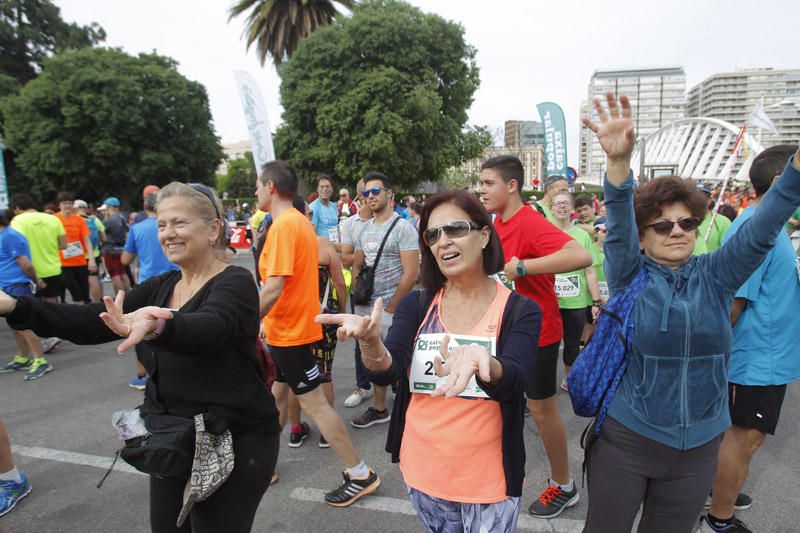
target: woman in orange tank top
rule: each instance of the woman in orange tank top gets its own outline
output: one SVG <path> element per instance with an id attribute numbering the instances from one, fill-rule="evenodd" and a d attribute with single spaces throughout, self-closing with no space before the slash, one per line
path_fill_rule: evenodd
<path id="1" fill-rule="evenodd" d="M 462 190 L 436 194 L 426 204 L 420 217 L 421 277 L 425 291 L 410 293 L 399 305 L 386 339 L 380 339 L 381 302 L 376 302 L 372 316 L 319 315 L 318 322 L 339 324 L 338 338 L 356 337 L 360 345 L 362 358 L 373 382 L 383 385 L 399 380 L 387 445 L 394 462 L 398 462 L 412 502 L 427 531 L 514 531 L 517 523 L 525 459 L 522 431 L 523 425 L 524 390 L 536 353 L 541 317 L 538 306 L 489 276 L 503 270 L 504 260 L 501 246 L 488 214 L 475 196 Z"/>

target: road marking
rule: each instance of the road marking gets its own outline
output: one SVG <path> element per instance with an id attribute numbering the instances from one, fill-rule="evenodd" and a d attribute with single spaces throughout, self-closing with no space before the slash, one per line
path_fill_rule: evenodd
<path id="1" fill-rule="evenodd" d="M 538 533 L 582 533 L 584 526 L 584 520 L 579 520 L 558 518 L 550 520 L 537 519 L 525 514 L 522 509 L 518 523 L 518 529 Z M 370 495 L 370 496 L 360 499 L 350 506 L 355 508 L 408 515 L 417 515 L 409 500 Z M 306 488 L 296 488 L 291 492 L 290 497 L 297 500 L 321 503 L 324 501 L 325 490 Z"/>
<path id="2" fill-rule="evenodd" d="M 18 445 L 12 445 L 12 452 L 23 456 L 66 463 L 93 467 L 104 470 L 108 470 L 113 461 L 113 457 L 106 457 L 39 447 L 30 447 Z M 113 469 L 115 471 L 141 475 L 145 475 L 124 462 L 125 461 L 118 460 Z"/>

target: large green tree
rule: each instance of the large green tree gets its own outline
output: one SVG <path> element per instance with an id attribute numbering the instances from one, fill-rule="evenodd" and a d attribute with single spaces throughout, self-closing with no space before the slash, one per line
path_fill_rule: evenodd
<path id="1" fill-rule="evenodd" d="M 355 0 L 238 0 L 229 10 L 229 20 L 248 12 L 243 34 L 246 38 L 248 49 L 255 42 L 258 56 L 263 66 L 268 56 L 272 58 L 274 65 L 278 67 L 295 52 L 300 42 L 320 26 L 330 25 L 338 14 L 336 3 L 353 10 Z"/>
<path id="2" fill-rule="evenodd" d="M 284 124 L 278 129 L 275 140 L 277 154 L 290 162 L 308 177 L 319 171 L 333 173 L 340 181 L 353 182 L 369 170 L 383 171 L 400 188 L 409 188 L 425 180 L 439 181 L 447 168 L 478 155 L 491 140 L 485 128 L 466 128 L 468 109 L 479 83 L 478 69 L 474 62 L 475 50 L 465 42 L 461 26 L 433 14 L 427 14 L 405 3 L 393 0 L 376 0 L 361 3 L 350 17 L 340 17 L 334 25 L 319 29 L 303 41 L 282 70 L 281 97 Z"/>
<path id="3" fill-rule="evenodd" d="M 2 0 L 0 4 L 0 96 L 11 93 L 13 89 L 26 83 L 35 77 L 40 70 L 44 59 L 52 54 L 71 49 L 77 49 L 91 46 L 105 40 L 105 31 L 95 23 L 85 26 L 65 22 L 61 17 L 59 8 L 48 0 Z"/>
<path id="4" fill-rule="evenodd" d="M 27 181 L 10 182 L 12 190 L 25 189 L 41 196 L 61 189 L 73 191 L 90 200 L 112 193 L 127 201 L 147 184 L 161 185 L 173 180 L 213 183 L 215 170 L 223 154 L 214 131 L 205 87 L 180 75 L 175 60 L 154 54 L 143 54 L 133 57 L 117 49 L 91 48 L 66 52 L 45 60 L 42 73 L 23 87 L 19 94 L 0 101 L 0 110 L 5 121 L 6 142 L 16 154 L 16 163 Z"/>
<path id="5" fill-rule="evenodd" d="M 251 151 L 246 151 L 243 157 L 233 159 L 228 162 L 226 174 L 217 175 L 216 189 L 219 194 L 227 192 L 230 198 L 248 198 L 254 195 L 256 176 L 254 161 L 253 156 Z"/>

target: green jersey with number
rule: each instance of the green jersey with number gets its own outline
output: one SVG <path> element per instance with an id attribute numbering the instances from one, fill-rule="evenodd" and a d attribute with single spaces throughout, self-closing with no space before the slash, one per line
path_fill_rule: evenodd
<path id="1" fill-rule="evenodd" d="M 592 305 L 592 298 L 587 285 L 585 269 L 582 269 L 571 272 L 565 273 L 555 275 L 555 291 L 558 297 L 560 309 L 576 309 L 588 307 Z M 593 261 L 593 266 L 597 266 L 599 259 L 593 242 L 588 233 L 576 226 L 571 226 L 567 232 L 574 239 L 591 254 Z"/>

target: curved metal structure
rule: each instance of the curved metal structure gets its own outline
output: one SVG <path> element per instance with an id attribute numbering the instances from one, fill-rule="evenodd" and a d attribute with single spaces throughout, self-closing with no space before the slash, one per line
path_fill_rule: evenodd
<path id="1" fill-rule="evenodd" d="M 738 158 L 734 159 L 733 151 L 740 128 L 728 122 L 719 119 L 695 117 L 678 120 L 640 139 L 633 154 L 632 167 L 637 174 L 643 168 L 646 178 L 655 177 L 660 174 L 675 174 L 685 178 L 690 178 L 708 181 L 715 181 L 724 179 L 729 171 L 729 165 L 733 165 L 732 180 L 747 180 L 750 162 L 764 147 L 748 133 L 745 134 Z M 644 161 L 642 162 L 642 146 L 644 146 Z"/>

